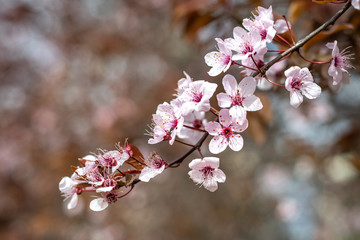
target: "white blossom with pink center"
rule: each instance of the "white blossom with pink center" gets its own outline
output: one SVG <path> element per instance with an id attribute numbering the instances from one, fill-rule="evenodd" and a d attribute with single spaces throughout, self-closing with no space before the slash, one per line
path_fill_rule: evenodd
<path id="1" fill-rule="evenodd" d="M 250 19 L 246 18 L 243 20 L 243 24 L 244 28 L 251 32 L 252 31 L 256 31 L 260 33 L 261 39 L 267 42 L 271 42 L 274 37 L 276 33 L 276 31 L 273 26 L 274 24 L 272 10 L 272 6 L 271 6 L 267 9 L 262 7 L 258 7 L 257 10 L 258 15 L 254 15 L 254 19 Z"/>
<path id="2" fill-rule="evenodd" d="M 315 83 L 311 74 L 308 68 L 301 68 L 297 66 L 293 66 L 286 70 L 285 73 L 286 78 L 285 85 L 286 89 L 290 92 L 290 103 L 292 106 L 297 108 L 303 101 L 303 95 L 310 99 L 314 99 L 320 96 L 321 92 L 321 88 Z"/>
<path id="3" fill-rule="evenodd" d="M 236 133 L 243 132 L 248 126 L 248 121 L 246 120 L 241 124 L 238 122 L 233 120 L 232 116 L 230 114 L 228 109 L 222 109 L 219 113 L 219 119 L 220 123 L 218 122 L 212 121 L 206 124 L 205 129 L 210 135 L 214 136 L 210 142 L 209 147 L 210 153 L 217 154 L 222 152 L 229 146 L 232 150 L 236 151 L 240 151 L 243 146 L 243 139 L 241 135 Z"/>
<path id="4" fill-rule="evenodd" d="M 210 110 L 210 99 L 213 95 L 217 87 L 217 84 L 208 82 L 203 80 L 197 80 L 199 81 L 194 81 L 190 83 L 189 84 L 182 94 L 178 97 L 183 103 L 181 107 L 182 113 L 183 116 L 187 115 L 192 112 L 195 111 L 202 112 L 200 111 L 206 112 Z"/>
<path id="5" fill-rule="evenodd" d="M 350 63 L 353 54 L 349 54 L 349 53 L 346 48 L 344 50 L 340 52 L 338 46 L 337 47 L 337 42 L 336 40 L 332 43 L 327 43 L 326 46 L 327 47 L 332 50 L 332 57 L 329 68 L 328 73 L 333 79 L 333 85 L 337 85 L 338 84 L 343 80 L 346 82 L 348 82 L 350 78 L 349 74 L 346 68 L 350 68 L 352 67 Z"/>
<path id="6" fill-rule="evenodd" d="M 233 31 L 233 34 L 234 38 L 229 38 L 225 40 L 225 44 L 228 48 L 237 52 L 238 53 L 232 56 L 232 60 L 243 60 L 248 58 L 252 55 L 259 54 L 259 55 L 263 55 L 267 52 L 266 43 L 264 40 L 263 42 L 261 36 L 258 31 L 254 31 L 248 32 L 244 29 L 240 27 L 235 27 Z"/>
<path id="7" fill-rule="evenodd" d="M 232 59 L 232 51 L 228 48 L 226 46 L 223 40 L 219 38 L 214 38 L 217 42 L 218 48 L 219 51 L 214 51 L 206 54 L 204 58 L 207 65 L 213 68 L 207 73 L 211 76 L 216 76 L 220 74 L 222 72 L 226 72 L 229 68 L 231 66 L 232 62 L 231 57 Z"/>
<path id="8" fill-rule="evenodd" d="M 107 168 L 111 168 L 111 172 L 115 172 L 125 161 L 129 159 L 129 156 L 126 151 L 125 151 L 111 150 L 113 151 L 108 151 L 98 156 L 98 160 L 101 165 Z"/>
<path id="9" fill-rule="evenodd" d="M 142 170 L 139 176 L 139 180 L 144 181 L 142 182 L 147 182 L 152 178 L 162 173 L 164 170 L 166 166 L 166 162 L 156 153 L 153 153 L 150 157 L 146 159 L 146 165 L 148 165 L 144 168 Z"/>
<path id="10" fill-rule="evenodd" d="M 162 104 L 158 105 L 157 109 L 156 114 L 153 114 L 153 122 L 152 131 L 148 134 L 153 137 L 148 140 L 148 144 L 155 144 L 164 141 L 169 141 L 170 146 L 174 143 L 176 135 L 181 129 L 183 125 L 184 119 L 181 115 L 181 112 L 175 111 L 173 106 L 165 102 Z"/>
<path id="11" fill-rule="evenodd" d="M 196 159 L 192 160 L 189 164 L 189 166 L 192 170 L 188 173 L 190 177 L 196 184 L 200 184 L 206 189 L 212 192 L 216 191 L 218 188 L 218 182 L 222 183 L 226 181 L 226 176 L 223 171 L 219 169 L 219 158 L 213 157 L 205 157 L 202 159 Z"/>
<path id="12" fill-rule="evenodd" d="M 360 10 L 360 0 L 352 0 L 352 2 L 351 2 L 353 7 L 358 10 Z"/>
<path id="13" fill-rule="evenodd" d="M 256 111 L 261 110 L 263 106 L 259 98 L 254 95 L 256 88 L 256 80 L 252 77 L 246 77 L 238 84 L 235 78 L 232 75 L 228 74 L 223 77 L 222 82 L 226 93 L 221 93 L 217 94 L 218 105 L 222 108 L 227 108 L 231 106 L 230 113 L 235 120 L 241 124 L 246 120 L 246 111 Z"/>

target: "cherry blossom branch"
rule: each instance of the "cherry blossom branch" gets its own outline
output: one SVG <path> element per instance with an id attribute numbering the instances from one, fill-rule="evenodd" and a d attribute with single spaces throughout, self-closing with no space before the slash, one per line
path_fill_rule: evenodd
<path id="1" fill-rule="evenodd" d="M 308 59 L 302 55 L 299 51 L 297 51 L 298 55 L 304 60 L 311 63 L 318 64 L 326 64 L 331 62 L 331 58 L 330 60 L 326 62 L 320 61 L 315 61 Z"/>
<path id="2" fill-rule="evenodd" d="M 184 155 L 170 163 L 169 162 L 169 167 L 178 167 L 183 161 L 184 160 L 193 152 L 201 147 L 203 143 L 206 139 L 209 134 L 208 132 L 205 132 L 198 142 L 196 143 L 194 147 L 187 151 Z"/>
<path id="3" fill-rule="evenodd" d="M 260 69 L 264 72 L 265 72 L 272 66 L 286 56 L 296 51 L 305 44 L 322 31 L 331 25 L 333 25 L 341 15 L 345 13 L 351 6 L 351 1 L 348 1 L 335 15 L 322 25 L 302 39 L 297 42 L 297 43 L 269 62 L 264 66 Z M 254 73 L 253 72 L 252 77 L 255 77 L 261 73 L 262 72 L 258 71 Z"/>

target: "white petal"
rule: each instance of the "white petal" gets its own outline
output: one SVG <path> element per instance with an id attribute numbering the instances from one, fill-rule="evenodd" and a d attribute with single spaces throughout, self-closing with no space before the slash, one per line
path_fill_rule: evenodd
<path id="1" fill-rule="evenodd" d="M 360 10 L 360 1 L 358 0 L 352 0 L 352 5 L 355 9 Z"/>
<path id="2" fill-rule="evenodd" d="M 67 205 L 67 209 L 70 209 L 68 210 L 75 208 L 77 206 L 78 202 L 78 195 L 75 193 L 74 193 L 71 198 L 68 204 Z"/>
<path id="3" fill-rule="evenodd" d="M 211 153 L 216 154 L 220 153 L 224 151 L 228 145 L 228 141 L 227 140 L 224 136 L 220 135 L 221 136 L 216 136 L 210 141 L 209 145 L 209 149 Z"/>
<path id="4" fill-rule="evenodd" d="M 205 129 L 210 135 L 215 136 L 219 135 L 222 131 L 222 127 L 221 127 L 220 123 L 213 121 L 210 122 L 205 125 Z"/>
<path id="5" fill-rule="evenodd" d="M 225 182 L 226 178 L 226 177 L 225 173 L 221 170 L 219 169 L 215 169 L 213 173 L 214 177 L 214 179 L 218 182 L 222 183 Z"/>
<path id="6" fill-rule="evenodd" d="M 201 172 L 198 170 L 192 170 L 188 172 L 188 174 L 193 181 L 198 184 L 204 183 L 203 182 L 204 180 L 202 172 Z"/>
<path id="7" fill-rule="evenodd" d="M 237 83 L 236 78 L 229 74 L 227 74 L 223 77 L 222 82 L 225 91 L 228 95 L 232 96 L 236 94 L 238 89 L 237 87 Z"/>
<path id="8" fill-rule="evenodd" d="M 211 192 L 213 192 L 217 190 L 218 189 L 218 185 L 215 179 L 213 178 L 207 178 L 203 183 L 204 188 L 210 191 Z"/>
<path id="9" fill-rule="evenodd" d="M 231 116 L 232 116 L 234 121 L 240 124 L 242 124 L 246 119 L 246 111 L 243 107 L 239 106 L 234 106 L 230 108 L 229 112 Z"/>
<path id="10" fill-rule="evenodd" d="M 302 89 L 302 93 L 309 99 L 314 99 L 320 96 L 321 92 L 321 88 L 315 83 L 305 83 L 303 88 Z"/>
<path id="11" fill-rule="evenodd" d="M 228 127 L 233 121 L 231 114 L 230 115 L 229 109 L 221 109 L 218 114 L 219 116 L 219 121 L 222 126 L 227 127 Z"/>
<path id="12" fill-rule="evenodd" d="M 218 103 L 218 105 L 222 108 L 226 108 L 231 106 L 232 100 L 230 96 L 226 93 L 220 93 L 216 95 Z"/>
<path id="13" fill-rule="evenodd" d="M 234 151 L 240 151 L 243 147 L 243 139 L 240 134 L 236 134 L 232 135 L 229 139 L 229 147 Z"/>
<path id="14" fill-rule="evenodd" d="M 153 178 L 158 175 L 162 173 L 165 168 L 165 165 L 162 166 L 162 167 L 158 169 L 147 167 L 146 167 L 143 169 L 142 170 L 140 176 L 139 174 L 139 179 L 144 182 L 148 182 L 151 178 Z"/>
<path id="15" fill-rule="evenodd" d="M 107 208 L 108 206 L 108 202 L 103 198 L 99 198 L 92 200 L 90 203 L 90 209 L 93 211 L 101 211 Z"/>
<path id="16" fill-rule="evenodd" d="M 288 31 L 287 25 L 284 19 L 280 19 L 276 21 L 274 25 L 274 30 L 275 28 L 276 32 L 281 34 L 282 33 L 286 33 L 284 32 Z"/>
<path id="17" fill-rule="evenodd" d="M 257 111 L 263 108 L 263 106 L 260 100 L 257 96 L 252 95 L 245 98 L 242 103 L 244 107 L 247 111 Z"/>
<path id="18" fill-rule="evenodd" d="M 290 91 L 290 103 L 293 107 L 297 108 L 303 101 L 303 97 L 299 91 Z"/>
<path id="19" fill-rule="evenodd" d="M 239 84 L 238 89 L 239 87 L 239 91 L 241 95 L 241 96 L 245 97 L 253 95 L 256 89 L 256 80 L 252 77 L 245 77 Z"/>
<path id="20" fill-rule="evenodd" d="M 107 192 L 111 191 L 114 187 L 112 186 L 108 186 L 110 187 L 101 187 L 96 189 L 96 192 Z"/>

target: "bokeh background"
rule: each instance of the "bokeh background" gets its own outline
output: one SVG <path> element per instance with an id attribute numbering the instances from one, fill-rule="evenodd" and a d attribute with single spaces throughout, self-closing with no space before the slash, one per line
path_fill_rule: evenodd
<path id="1" fill-rule="evenodd" d="M 111 150 L 117 142 L 127 141 L 136 145 L 146 154 L 156 149 L 168 162 L 179 157 L 187 148 L 176 143 L 171 147 L 166 143 L 150 146 L 144 133 L 158 104 L 172 100 L 178 82 L 185 70 L 194 80 L 201 79 L 221 83 L 222 74 L 214 78 L 207 76 L 208 69 L 203 59 L 205 54 L 215 49 L 214 37 L 232 37 L 232 30 L 259 5 L 267 7 L 272 3 L 275 13 L 287 15 L 298 38 L 303 37 L 332 16 L 342 6 L 335 4 L 318 5 L 308 0 L 295 1 L 199 0 L 174 1 L 166 0 L 64 0 L 60 1 L 30 0 L 0 0 L 0 240 L 27 239 L 145 239 L 236 239 L 351 240 L 360 239 L 360 134 L 360 104 L 359 57 L 354 55 L 351 84 L 335 88 L 330 86 L 326 66 L 311 66 L 295 57 L 287 63 L 310 67 L 323 92 L 319 99 L 305 102 L 298 110 L 290 107 L 288 92 L 278 88 L 257 92 L 264 104 L 264 110 L 249 115 L 250 128 L 244 133 L 245 145 L 241 152 L 226 151 L 220 154 L 221 168 L 227 175 L 227 179 L 214 194 L 197 186 L 188 177 L 188 161 L 199 156 L 195 153 L 177 169 L 170 169 L 148 183 L 139 183 L 131 193 L 100 213 L 91 212 L 87 205 L 94 196 L 83 194 L 78 208 L 67 211 L 57 185 L 62 177 L 71 175 L 71 165 L 77 165 L 77 159 L 101 148 Z M 351 45 L 350 51 L 357 53 L 360 48 L 360 14 L 352 8 L 331 28 L 302 49 L 305 56 L 314 59 L 329 59 L 331 53 L 324 46 L 327 41 L 338 40 L 341 49 Z M 240 70 L 235 68 L 229 71 L 240 79 Z M 205 142 L 203 154 L 210 156 Z M 278 75 L 276 81 L 283 81 L 282 75 Z M 220 83 L 218 93 L 223 90 Z"/>

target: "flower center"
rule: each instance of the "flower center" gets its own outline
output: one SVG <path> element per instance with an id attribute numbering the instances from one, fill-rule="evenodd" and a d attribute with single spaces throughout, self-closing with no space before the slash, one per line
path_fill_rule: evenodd
<path id="1" fill-rule="evenodd" d="M 159 169 L 164 165 L 164 161 L 160 158 L 155 158 L 152 162 L 152 166 L 157 169 Z"/>
<path id="2" fill-rule="evenodd" d="M 343 65 L 343 59 L 341 57 L 337 56 L 336 55 L 333 59 L 334 61 L 334 66 L 337 67 L 343 67 L 344 63 Z"/>
<path id="3" fill-rule="evenodd" d="M 231 61 L 231 57 L 228 55 L 223 54 L 223 64 L 226 65 Z"/>
<path id="4" fill-rule="evenodd" d="M 117 200 L 117 192 L 112 191 L 108 193 L 107 193 L 105 197 L 106 201 L 109 203 L 115 203 Z"/>
<path id="5" fill-rule="evenodd" d="M 163 141 L 167 141 L 172 139 L 170 131 L 166 130 L 166 134 L 163 139 Z"/>
<path id="6" fill-rule="evenodd" d="M 225 127 L 227 128 L 223 128 L 222 133 L 222 135 L 226 136 L 224 137 L 228 137 L 232 136 L 233 132 L 229 127 Z"/>
<path id="7" fill-rule="evenodd" d="M 232 98 L 232 104 L 235 106 L 241 106 L 244 99 L 244 98 L 240 96 L 239 92 L 234 96 Z"/>
<path id="8" fill-rule="evenodd" d="M 250 52 L 253 52 L 253 45 L 252 47 L 249 43 L 245 43 L 243 47 L 241 52 L 244 54 L 246 54 Z"/>
<path id="9" fill-rule="evenodd" d="M 197 119 L 193 121 L 193 127 L 196 128 L 201 128 L 203 125 L 201 120 Z"/>
<path id="10" fill-rule="evenodd" d="M 261 39 L 264 40 L 265 39 L 267 35 L 267 31 L 264 29 L 260 31 Z"/>
<path id="11" fill-rule="evenodd" d="M 303 84 L 301 80 L 302 79 L 297 78 L 293 78 L 291 84 L 291 88 L 295 90 L 300 90 Z"/>
<path id="12" fill-rule="evenodd" d="M 108 178 L 106 178 L 103 183 L 103 186 L 106 187 L 113 187 L 117 185 L 117 183 L 114 179 Z"/>
<path id="13" fill-rule="evenodd" d="M 203 94 L 201 93 L 193 93 L 193 96 L 192 101 L 197 102 L 197 103 L 201 101 L 203 96 Z"/>
<path id="14" fill-rule="evenodd" d="M 211 176 L 212 178 L 213 174 L 214 168 L 210 167 L 211 166 L 207 166 L 203 168 L 202 171 L 203 177 L 206 178 L 209 176 Z"/>

